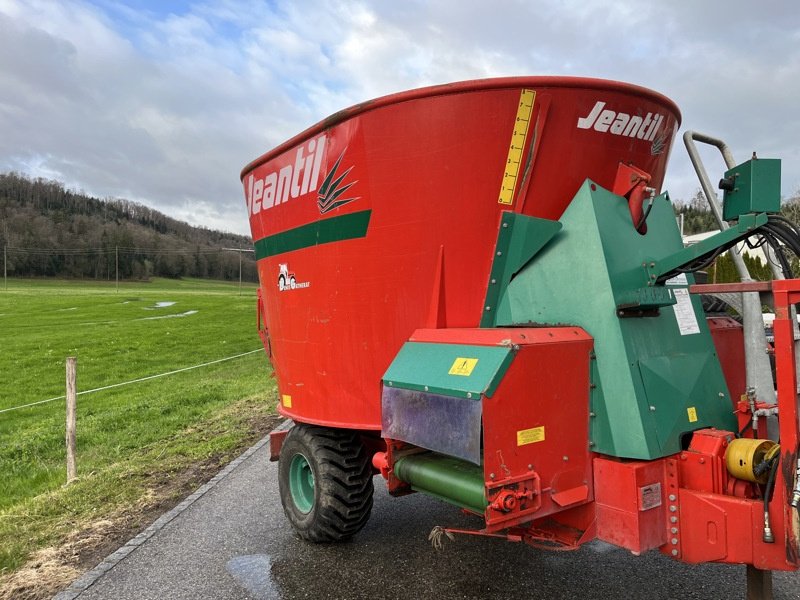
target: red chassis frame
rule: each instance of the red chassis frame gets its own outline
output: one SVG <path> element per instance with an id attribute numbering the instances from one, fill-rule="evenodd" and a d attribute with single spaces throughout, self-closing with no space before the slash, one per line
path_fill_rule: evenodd
<path id="1" fill-rule="evenodd" d="M 598 538 L 628 549 L 637 554 L 656 548 L 668 556 L 687 563 L 714 562 L 751 565 L 760 570 L 797 570 L 800 565 L 800 521 L 797 510 L 790 505 L 797 467 L 799 435 L 796 368 L 793 329 L 790 307 L 800 301 L 800 279 L 737 284 L 692 285 L 690 293 L 739 292 L 772 292 L 776 314 L 774 332 L 781 455 L 772 496 L 768 503 L 768 513 L 774 541 L 764 541 L 764 503 L 759 486 L 735 478 L 728 473 L 725 461 L 726 446 L 737 436 L 736 432 L 707 429 L 695 431 L 688 449 L 675 455 L 652 461 L 632 461 L 594 455 L 595 517 Z M 736 355 L 728 352 L 735 381 L 729 380 L 732 394 L 743 393 L 741 376 L 735 372 Z M 744 437 L 765 437 L 765 427 L 743 433 Z M 740 403 L 737 413 L 750 410 Z M 747 422 L 750 416 L 742 414 L 740 418 Z M 737 339 L 731 336 L 724 344 Z M 726 352 L 734 348 L 720 348 Z"/>
<path id="2" fill-rule="evenodd" d="M 800 564 L 800 521 L 797 510 L 790 505 L 797 465 L 800 428 L 798 422 L 797 381 L 791 306 L 800 302 L 800 279 L 731 284 L 694 285 L 689 288 L 691 293 L 736 292 L 772 292 L 775 307 L 774 338 L 781 452 L 780 467 L 776 474 L 774 492 L 768 505 L 771 524 L 775 539 L 773 543 L 763 542 L 763 500 L 754 498 L 726 473 L 722 459 L 727 441 L 725 432 L 706 430 L 696 433 L 692 445 L 687 451 L 665 459 L 667 474 L 666 482 L 669 516 L 667 543 L 660 547 L 662 551 L 685 562 L 694 563 L 704 562 L 745 563 L 764 570 L 796 570 Z"/>

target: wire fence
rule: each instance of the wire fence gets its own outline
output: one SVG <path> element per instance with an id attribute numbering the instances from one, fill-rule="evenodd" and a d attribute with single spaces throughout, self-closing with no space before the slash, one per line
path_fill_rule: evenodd
<path id="1" fill-rule="evenodd" d="M 113 384 L 93 389 L 81 391 L 76 393 L 77 396 L 98 392 L 110 389 L 134 384 L 150 380 L 196 369 L 232 360 L 263 351 L 260 347 L 259 349 L 254 350 L 223 358 L 162 373 L 143 377 L 128 381 Z M 0 409 L 0 414 L 23 409 L 65 399 L 66 394 L 55 397 L 26 404 L 2 409 Z"/>
<path id="2" fill-rule="evenodd" d="M 175 249 L 163 248 L 150 248 L 130 246 L 117 246 L 70 248 L 30 248 L 10 246 L 4 247 L 9 254 L 19 254 L 35 256 L 95 256 L 99 254 L 113 256 L 118 253 L 154 256 L 183 255 L 212 255 L 230 251 L 252 252 L 249 248 L 179 248 Z"/>
<path id="3" fill-rule="evenodd" d="M 242 281 L 255 282 L 257 278 L 253 248 L 242 247 L 210 247 L 201 245 L 168 248 L 124 245 L 113 245 L 51 248 L 14 246 L 6 244 L 2 246 L 3 290 L 8 289 L 8 277 L 27 277 L 32 276 L 82 278 L 90 280 L 136 280 L 147 279 L 151 276 L 170 277 L 195 277 L 234 281 L 238 279 L 241 288 Z"/>

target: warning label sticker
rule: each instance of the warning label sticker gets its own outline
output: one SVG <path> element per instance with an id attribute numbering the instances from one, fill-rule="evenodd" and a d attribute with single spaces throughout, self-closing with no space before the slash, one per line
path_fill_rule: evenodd
<path id="1" fill-rule="evenodd" d="M 545 440 L 545 427 L 543 426 L 533 428 L 524 430 L 517 431 L 517 445 L 520 446 L 540 442 Z"/>
<path id="2" fill-rule="evenodd" d="M 286 408 L 292 408 L 292 399 L 291 395 L 284 394 L 283 396 L 282 394 L 282 405 Z"/>
<path id="3" fill-rule="evenodd" d="M 654 483 L 639 488 L 639 511 L 645 511 L 662 505 L 661 483 Z"/>
<path id="4" fill-rule="evenodd" d="M 672 289 L 676 302 L 672 307 L 675 315 L 679 331 L 682 336 L 700 333 L 699 325 L 688 289 L 677 287 Z M 682 273 L 666 282 L 669 285 L 679 285 L 688 286 L 686 274 Z"/>
<path id="5" fill-rule="evenodd" d="M 457 357 L 448 372 L 451 375 L 470 376 L 478 362 L 479 359 L 475 358 L 471 358 Z"/>
<path id="6" fill-rule="evenodd" d="M 688 407 L 687 410 L 688 418 L 689 422 L 693 423 L 698 421 L 698 417 L 696 409 L 696 407 Z"/>

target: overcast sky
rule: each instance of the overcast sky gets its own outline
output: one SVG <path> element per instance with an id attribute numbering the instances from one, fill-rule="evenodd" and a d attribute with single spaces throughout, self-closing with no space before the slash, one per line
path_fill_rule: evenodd
<path id="1" fill-rule="evenodd" d="M 0 170 L 51 178 L 98 197 L 119 197 L 138 201 L 197 225 L 249 234 L 238 172 L 252 159 L 337 110 L 380 95 L 421 86 L 467 79 L 511 75 L 572 75 L 616 79 L 650 87 L 669 96 L 682 108 L 683 127 L 726 138 L 740 162 L 757 149 L 759 156 L 783 158 L 783 191 L 786 196 L 800 189 L 800 10 L 796 0 L 779 2 L 674 0 L 668 2 L 457 0 L 359 2 L 313 1 L 238 1 L 0 0 Z M 676 141 L 665 186 L 674 198 L 689 199 L 698 187 L 681 142 Z M 722 172 L 722 162 L 709 154 L 709 171 L 715 180 Z"/>

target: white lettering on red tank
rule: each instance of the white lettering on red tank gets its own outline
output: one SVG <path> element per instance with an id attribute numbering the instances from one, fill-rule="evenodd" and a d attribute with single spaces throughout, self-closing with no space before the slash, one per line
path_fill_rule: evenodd
<path id="1" fill-rule="evenodd" d="M 264 176 L 257 178 L 251 173 L 247 178 L 245 184 L 245 195 L 248 213 L 252 216 L 288 201 L 316 191 L 319 184 L 319 178 L 322 160 L 326 144 L 326 136 L 323 135 L 298 147 L 292 162 L 276 170 L 268 172 Z"/>
<path id="2" fill-rule="evenodd" d="M 647 112 L 644 117 L 611 110 L 606 108 L 606 103 L 598 100 L 586 116 L 577 118 L 577 129 L 591 129 L 603 133 L 639 139 L 652 142 L 655 138 L 665 119 L 664 115 L 657 113 Z"/>

